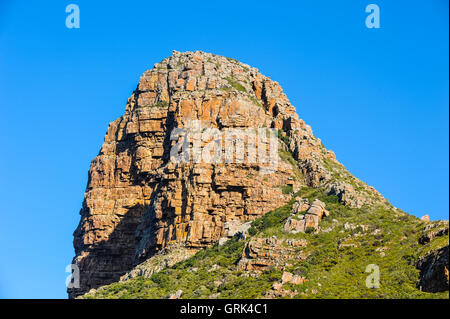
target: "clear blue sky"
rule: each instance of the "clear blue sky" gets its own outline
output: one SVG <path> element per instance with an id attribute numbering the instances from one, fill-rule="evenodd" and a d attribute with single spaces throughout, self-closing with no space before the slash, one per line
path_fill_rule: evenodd
<path id="1" fill-rule="evenodd" d="M 135 88 L 140 75 L 173 51 L 199 50 L 232 57 L 256 67 L 264 74 L 279 82 L 303 119 L 312 126 L 314 132 L 351 172 L 377 189 L 395 205 L 417 216 L 428 214 L 434 219 L 449 219 L 449 128 L 448 1 L 429 0 L 417 1 L 253 1 L 129 1 L 121 2 L 80 0 L 33 2 L 0 0 L 0 135 L 2 143 L 0 161 L 0 298 L 65 298 L 65 267 L 73 257 L 72 234 L 77 225 L 90 162 L 98 153 L 109 122 L 123 114 L 126 100 Z M 381 12 L 381 29 L 367 29 L 365 7 L 371 3 L 379 4 Z M 65 7 L 71 3 L 79 4 L 81 29 L 67 29 Z"/>

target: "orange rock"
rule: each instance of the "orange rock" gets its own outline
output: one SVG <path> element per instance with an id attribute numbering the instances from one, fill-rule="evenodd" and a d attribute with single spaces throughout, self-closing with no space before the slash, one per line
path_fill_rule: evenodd
<path id="1" fill-rule="evenodd" d="M 188 91 L 193 91 L 195 88 L 196 83 L 196 79 L 194 78 L 189 78 L 186 83 L 186 85 L 185 90 Z"/>

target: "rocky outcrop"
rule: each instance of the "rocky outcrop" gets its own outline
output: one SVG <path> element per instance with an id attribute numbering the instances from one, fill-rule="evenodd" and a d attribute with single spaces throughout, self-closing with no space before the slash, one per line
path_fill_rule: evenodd
<path id="1" fill-rule="evenodd" d="M 170 267 L 194 255 L 196 251 L 188 249 L 183 246 L 177 246 L 173 245 L 165 248 L 154 255 L 150 258 L 135 267 L 124 275 L 120 277 L 120 281 L 125 281 L 135 277 L 140 276 L 147 278 L 150 278 L 153 274 L 158 272 L 165 268 Z"/>
<path id="2" fill-rule="evenodd" d="M 317 199 L 306 209 L 305 215 L 294 215 L 288 218 L 284 225 L 284 231 L 293 233 L 302 232 L 318 231 L 319 227 L 319 223 L 324 216 L 329 216 L 329 212 L 325 208 L 326 204 Z M 308 205 L 306 200 L 299 198 L 293 206 L 293 214 L 297 214 L 305 209 Z"/>
<path id="3" fill-rule="evenodd" d="M 299 197 L 300 198 L 296 198 L 292 208 L 292 214 L 298 214 L 307 210 L 310 206 L 309 201 L 308 199 Z"/>
<path id="4" fill-rule="evenodd" d="M 449 225 L 448 221 L 441 221 L 437 222 L 431 223 L 425 226 L 423 230 L 423 234 L 419 239 L 419 243 L 423 245 L 430 243 L 431 241 L 437 237 L 440 237 L 445 236 L 449 234 Z"/>
<path id="5" fill-rule="evenodd" d="M 243 223 L 238 221 L 229 221 L 231 222 L 226 222 L 224 225 L 224 232 L 225 236 L 219 239 L 218 243 L 221 245 L 225 244 L 226 242 L 236 236 L 240 239 L 244 239 L 247 238 L 248 234 L 248 230 L 249 230 L 251 226 L 251 222 L 247 222 Z"/>
<path id="6" fill-rule="evenodd" d="M 426 224 L 423 228 L 422 233 L 418 240 L 418 243 L 424 246 L 422 250 L 421 256 L 416 262 L 416 268 L 420 270 L 420 278 L 418 286 L 422 291 L 429 292 L 434 292 L 449 291 L 449 247 L 448 243 L 449 225 L 449 221 L 442 221 L 430 222 L 425 220 Z"/>
<path id="7" fill-rule="evenodd" d="M 308 280 L 302 276 L 294 274 L 284 271 L 282 275 L 281 282 L 275 282 L 272 287 L 272 289 L 265 292 L 264 297 L 269 299 L 278 298 L 293 297 L 298 294 L 297 290 L 292 291 L 288 289 L 284 289 L 283 286 L 284 284 L 301 285 Z"/>
<path id="8" fill-rule="evenodd" d="M 311 128 L 300 119 L 278 83 L 262 75 L 256 69 L 232 59 L 197 51 L 181 53 L 174 51 L 172 56 L 165 59 L 143 74 L 136 89 L 128 100 L 124 115 L 110 124 L 98 156 L 92 161 L 79 224 L 74 234 L 75 257 L 73 261 L 80 269 L 80 289 L 69 289 L 69 296 L 73 298 L 93 288 L 116 281 L 128 271 L 165 248 L 180 245 L 193 251 L 207 246 L 227 236 L 225 223 L 246 223 L 289 201 L 291 196 L 282 190 L 287 186 L 294 190 L 303 185 L 326 188 L 348 205 L 359 206 L 365 204 L 384 203 L 384 199 L 373 189 L 351 176 L 337 160 L 332 152 L 325 149 L 320 140 L 313 135 Z M 270 127 L 282 133 L 276 150 L 292 155 L 293 162 L 277 156 L 276 165 L 265 160 L 273 147 L 270 141 L 260 138 Z M 212 153 L 223 160 L 205 161 Z M 239 133 L 246 132 L 245 138 L 236 137 L 237 128 Z M 234 136 L 230 145 L 227 136 Z"/>
<path id="9" fill-rule="evenodd" d="M 302 250 L 308 243 L 304 240 L 298 240 L 290 239 L 286 240 L 282 239 L 278 239 L 274 236 L 269 238 L 252 238 L 246 245 L 243 251 L 242 256 L 238 264 L 238 268 L 247 271 L 262 271 L 270 267 L 281 269 L 291 262 L 306 259 L 307 255 Z"/>

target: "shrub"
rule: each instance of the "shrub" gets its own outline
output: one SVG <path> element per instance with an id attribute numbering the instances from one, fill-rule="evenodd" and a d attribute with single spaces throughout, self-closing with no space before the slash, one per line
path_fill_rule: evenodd
<path id="1" fill-rule="evenodd" d="M 233 78 L 228 77 L 226 78 L 225 78 L 230 86 L 234 88 L 238 91 L 243 92 L 247 92 L 247 91 L 244 86 L 241 85 L 238 81 Z"/>
<path id="2" fill-rule="evenodd" d="M 282 130 L 278 130 L 278 138 L 282 140 L 286 145 L 289 145 L 290 143 L 290 139 L 287 135 L 283 135 L 283 131 Z"/>
<path id="3" fill-rule="evenodd" d="M 286 185 L 282 187 L 282 193 L 285 194 L 289 194 L 293 192 L 293 188 L 292 185 Z"/>
<path id="4" fill-rule="evenodd" d="M 169 285 L 170 281 L 170 278 L 164 273 L 162 271 L 151 276 L 151 280 L 163 288 L 165 288 Z"/>
<path id="5" fill-rule="evenodd" d="M 259 218 L 253 221 L 249 230 L 249 234 L 254 235 L 263 230 L 276 226 L 280 224 L 290 216 L 292 207 L 291 205 L 286 205 L 272 211 Z"/>

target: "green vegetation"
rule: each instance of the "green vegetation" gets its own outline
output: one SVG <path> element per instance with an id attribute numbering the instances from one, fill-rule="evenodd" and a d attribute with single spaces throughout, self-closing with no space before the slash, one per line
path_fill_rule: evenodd
<path id="1" fill-rule="evenodd" d="M 295 260 L 286 266 L 286 271 L 306 277 L 307 281 L 301 285 L 284 284 L 283 289 L 297 290 L 298 294 L 293 298 L 449 298 L 448 292 L 438 293 L 423 293 L 417 287 L 419 272 L 414 265 L 417 258 L 429 250 L 448 245 L 448 235 L 436 238 L 426 245 L 418 245 L 418 238 L 423 235 L 424 222 L 402 212 L 380 207 L 351 208 L 341 204 L 336 196 L 328 196 L 322 190 L 305 187 L 296 193 L 288 204 L 276 209 L 253 221 L 249 230 L 249 236 L 267 238 L 273 236 L 282 239 L 303 239 L 308 242 L 303 251 L 308 257 L 303 261 Z M 271 289 L 273 283 L 281 279 L 282 270 L 271 268 L 256 277 L 247 272 L 239 270 L 236 266 L 241 257 L 246 241 L 235 238 L 220 246 L 218 244 L 200 251 L 192 257 L 160 272 L 148 278 L 139 277 L 123 282 L 111 284 L 100 289 L 93 295 L 86 295 L 85 298 L 165 298 L 179 289 L 183 290 L 183 298 L 262 298 L 264 292 Z M 320 223 L 321 232 L 287 233 L 283 231 L 283 224 L 291 214 L 293 204 L 298 196 L 308 198 L 310 202 L 317 198 L 326 203 L 330 216 L 324 217 Z M 380 289 L 368 289 L 365 284 L 368 274 L 366 267 L 370 264 L 376 264 L 380 270 Z"/>
<path id="2" fill-rule="evenodd" d="M 309 243 L 305 250 L 309 257 L 304 261 L 298 262 L 287 269 L 287 271 L 300 274 L 308 279 L 307 283 L 293 288 L 301 292 L 317 290 L 317 294 L 306 293 L 297 295 L 298 298 L 449 298 L 448 292 L 440 293 L 429 293 L 421 292 L 416 286 L 418 281 L 419 271 L 415 268 L 414 264 L 424 248 L 418 244 L 418 237 L 422 234 L 423 222 L 413 216 L 400 212 L 375 207 L 351 208 L 340 204 L 336 196 L 328 196 L 320 189 L 304 188 L 296 194 L 311 201 L 317 198 L 326 203 L 327 208 L 330 212 L 330 216 L 323 219 L 320 224 L 321 229 L 327 231 L 293 234 L 282 232 L 282 223 L 266 228 L 256 236 L 269 237 L 304 239 Z M 377 264 L 380 269 L 380 289 L 368 289 L 365 285 L 366 277 L 370 274 L 365 272 L 366 268 L 370 264 Z M 433 249 L 448 244 L 449 236 L 442 236 L 434 239 L 429 245 L 434 245 Z M 356 225 L 354 229 L 345 229 L 344 224 Z M 356 247 L 340 245 L 345 243 L 354 243 Z"/>
<path id="3" fill-rule="evenodd" d="M 256 97 L 255 97 L 251 95 L 248 96 L 251 101 L 256 105 L 262 108 L 263 108 L 263 106 Z"/>
<path id="4" fill-rule="evenodd" d="M 285 194 L 289 194 L 293 192 L 293 188 L 292 185 L 286 185 L 282 186 L 282 193 Z"/>
<path id="5" fill-rule="evenodd" d="M 286 146 L 280 148 L 279 151 L 279 155 L 282 160 L 287 163 L 291 165 L 294 173 L 295 179 L 295 180 L 300 181 L 304 181 L 304 177 L 303 174 L 299 168 L 298 163 L 293 157 L 292 153 L 289 150 L 290 139 L 289 137 L 285 135 L 283 137 L 283 132 L 282 130 L 278 130 L 278 137 L 285 145 Z"/>
<path id="6" fill-rule="evenodd" d="M 297 164 L 295 160 L 290 152 L 283 149 L 280 149 L 279 151 L 279 155 L 284 162 L 297 166 Z"/>
<path id="7" fill-rule="evenodd" d="M 279 151 L 279 155 L 282 160 L 287 163 L 291 165 L 294 174 L 295 180 L 299 181 L 303 181 L 304 179 L 304 177 L 300 169 L 299 168 L 297 163 L 290 152 L 283 149 L 280 149 Z"/>
<path id="8" fill-rule="evenodd" d="M 228 57 L 224 57 L 230 62 L 235 63 L 239 63 L 239 61 L 233 58 Z"/>
<path id="9" fill-rule="evenodd" d="M 233 88 L 240 92 L 244 92 L 247 93 L 247 91 L 243 85 L 241 84 L 235 79 L 231 77 L 227 77 L 224 79 L 226 79 L 228 83 L 231 87 L 225 88 L 222 89 L 226 90 L 230 90 L 232 88 Z"/>
<path id="10" fill-rule="evenodd" d="M 291 203 L 290 205 L 286 205 L 272 211 L 259 218 L 252 222 L 251 226 L 249 230 L 249 235 L 253 236 L 265 230 L 278 226 L 290 216 L 292 208 Z"/>
<path id="11" fill-rule="evenodd" d="M 278 138 L 283 141 L 286 145 L 287 147 L 290 143 L 290 140 L 288 136 L 287 135 L 283 135 L 283 131 L 282 130 L 278 130 Z"/>
<path id="12" fill-rule="evenodd" d="M 255 97 L 253 92 L 248 92 L 246 88 L 236 79 L 232 76 L 231 77 L 227 77 L 224 79 L 228 82 L 229 86 L 230 87 L 223 87 L 222 90 L 226 91 L 230 91 L 234 88 L 235 89 L 239 92 L 247 93 L 248 98 L 252 101 L 251 102 L 260 107 L 264 109 L 263 105 L 261 104 L 259 100 Z"/>
<path id="13" fill-rule="evenodd" d="M 281 278 L 281 272 L 276 270 L 270 270 L 257 277 L 250 277 L 245 273 L 236 269 L 236 264 L 240 258 L 245 242 L 233 239 L 221 246 L 215 245 L 207 249 L 199 251 L 195 256 L 153 275 L 149 278 L 138 277 L 130 280 L 109 285 L 97 291 L 95 295 L 86 295 L 86 298 L 166 298 L 172 293 L 180 289 L 183 290 L 183 298 L 207 298 L 211 295 L 220 293 L 220 298 L 259 298 L 264 291 L 270 288 L 273 283 Z"/>

